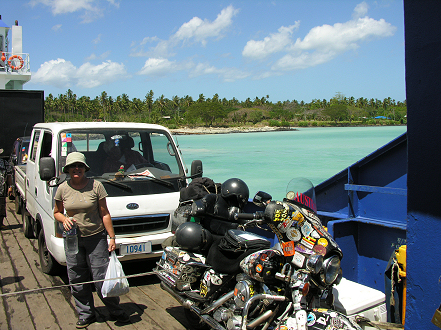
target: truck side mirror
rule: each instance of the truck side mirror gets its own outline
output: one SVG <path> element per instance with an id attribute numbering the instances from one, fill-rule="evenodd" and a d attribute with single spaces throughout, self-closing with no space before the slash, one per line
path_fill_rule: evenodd
<path id="1" fill-rule="evenodd" d="M 56 176 L 55 161 L 52 157 L 42 157 L 39 162 L 39 169 L 40 179 L 43 181 L 49 181 L 55 177 Z"/>
<path id="2" fill-rule="evenodd" d="M 193 160 L 191 166 L 191 178 L 202 177 L 203 171 L 202 161 L 200 160 Z"/>

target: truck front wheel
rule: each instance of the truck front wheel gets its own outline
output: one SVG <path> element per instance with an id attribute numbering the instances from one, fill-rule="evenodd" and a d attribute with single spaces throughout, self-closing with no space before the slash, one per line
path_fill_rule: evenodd
<path id="1" fill-rule="evenodd" d="M 50 275 L 56 275 L 60 273 L 61 267 L 56 260 L 52 256 L 47 248 L 45 237 L 43 229 L 41 229 L 38 236 L 39 257 L 42 271 L 47 274 Z"/>

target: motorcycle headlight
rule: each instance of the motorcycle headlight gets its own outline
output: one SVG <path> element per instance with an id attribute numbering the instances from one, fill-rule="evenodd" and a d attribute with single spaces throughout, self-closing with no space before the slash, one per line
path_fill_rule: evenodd
<path id="1" fill-rule="evenodd" d="M 323 265 L 323 257 L 322 255 L 314 254 L 310 256 L 307 261 L 306 266 L 310 272 L 311 271 L 314 275 L 315 274 L 319 273 Z"/>
<path id="2" fill-rule="evenodd" d="M 324 261 L 323 263 L 321 276 L 321 280 L 322 280 L 324 284 L 329 285 L 333 283 L 337 278 L 341 271 L 340 258 L 337 256 L 332 256 Z"/>

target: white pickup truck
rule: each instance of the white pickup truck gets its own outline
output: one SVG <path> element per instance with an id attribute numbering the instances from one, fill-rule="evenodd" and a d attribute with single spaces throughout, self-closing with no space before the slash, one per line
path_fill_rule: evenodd
<path id="1" fill-rule="evenodd" d="M 54 204 L 54 196 L 58 185 L 67 179 L 62 171 L 67 155 L 74 150 L 84 153 L 90 169 L 85 175 L 103 183 L 108 194 L 107 203 L 112 218 L 116 236 L 117 254 L 121 261 L 144 258 L 158 257 L 162 254 L 161 242 L 172 235 L 171 230 L 173 214 L 179 203 L 180 189 L 187 185 L 186 168 L 179 149 L 169 130 L 162 126 L 149 124 L 118 122 L 62 122 L 36 124 L 33 129 L 30 141 L 28 158 L 25 170 L 25 193 L 22 212 L 24 230 L 28 236 L 38 237 L 39 254 L 42 269 L 45 273 L 54 274 L 58 272 L 59 264 L 65 265 L 65 257 L 62 234 L 62 228 L 53 216 Z M 145 161 L 139 164 L 135 164 L 121 171 L 110 169 L 107 154 L 111 145 L 123 146 L 141 154 Z M 202 163 L 196 159 L 191 166 L 192 177 L 202 176 Z"/>

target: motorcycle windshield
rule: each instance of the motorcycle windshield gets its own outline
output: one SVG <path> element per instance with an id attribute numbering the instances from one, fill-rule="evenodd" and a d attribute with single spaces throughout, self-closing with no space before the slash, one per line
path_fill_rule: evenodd
<path id="1" fill-rule="evenodd" d="M 288 183 L 286 191 L 286 198 L 288 201 L 295 202 L 310 209 L 316 213 L 317 212 L 316 199 L 315 191 L 314 186 L 311 181 L 305 178 L 294 178 Z"/>

